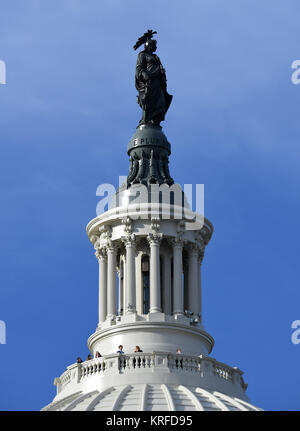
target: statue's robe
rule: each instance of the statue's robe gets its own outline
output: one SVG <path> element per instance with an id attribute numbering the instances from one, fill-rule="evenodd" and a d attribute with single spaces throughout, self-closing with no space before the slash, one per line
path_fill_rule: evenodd
<path id="1" fill-rule="evenodd" d="M 152 121 L 159 124 L 160 121 L 163 121 L 172 99 L 172 96 L 167 93 L 166 88 L 166 80 L 165 73 L 158 56 L 152 53 L 141 51 L 138 55 L 136 67 L 135 86 L 139 93 L 138 98 L 138 102 L 143 110 L 143 117 L 140 123 L 147 123 Z M 143 70 L 150 76 L 148 81 L 144 81 L 142 74 Z"/>

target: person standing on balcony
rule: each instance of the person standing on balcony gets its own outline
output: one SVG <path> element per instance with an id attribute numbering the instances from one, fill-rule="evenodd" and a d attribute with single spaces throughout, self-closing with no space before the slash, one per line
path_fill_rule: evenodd
<path id="1" fill-rule="evenodd" d="M 124 354 L 123 347 L 121 344 L 118 348 L 120 349 L 116 352 L 119 354 Z"/>
<path id="2" fill-rule="evenodd" d="M 134 353 L 135 352 L 143 352 L 140 348 L 140 346 L 136 346 Z"/>

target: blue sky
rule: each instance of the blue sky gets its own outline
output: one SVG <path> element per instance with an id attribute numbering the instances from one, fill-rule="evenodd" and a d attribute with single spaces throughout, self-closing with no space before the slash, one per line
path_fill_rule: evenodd
<path id="1" fill-rule="evenodd" d="M 158 53 L 167 71 L 169 92 L 175 96 L 163 129 L 172 145 L 170 164 L 171 175 L 179 183 L 205 183 L 205 214 L 214 224 L 215 231 L 203 264 L 203 310 L 205 327 L 214 336 L 216 344 L 212 355 L 219 360 L 244 369 L 250 400 L 264 409 L 299 410 L 300 346 L 291 344 L 291 323 L 300 318 L 299 263 L 299 184 L 299 110 L 300 87 L 291 83 L 292 62 L 300 58 L 299 35 L 299 2 L 295 0 L 228 0 L 152 1 L 149 5 L 136 0 L 122 1 L 70 0 L 54 1 L 12 0 L 1 5 L 0 26 L 0 57 L 7 65 L 7 85 L 0 85 L 0 127 L 1 135 L 0 184 L 1 194 L 0 319 L 7 324 L 7 344 L 0 346 L 0 410 L 37 410 L 50 402 L 56 393 L 52 381 L 79 355 L 84 357 L 88 354 L 86 341 L 97 325 L 97 264 L 92 247 L 85 234 L 85 226 L 95 215 L 98 185 L 104 183 L 117 184 L 118 177 L 128 173 L 127 144 L 140 117 L 134 85 L 136 54 L 132 48 L 137 38 L 150 28 L 157 30 Z"/>

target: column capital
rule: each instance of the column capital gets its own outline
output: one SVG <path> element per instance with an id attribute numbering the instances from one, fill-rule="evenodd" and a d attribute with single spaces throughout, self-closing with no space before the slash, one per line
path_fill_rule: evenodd
<path id="1" fill-rule="evenodd" d="M 198 233 L 198 238 L 206 245 L 208 244 L 211 238 L 212 234 L 212 226 L 210 229 L 209 226 L 204 225 Z"/>
<path id="2" fill-rule="evenodd" d="M 107 225 L 103 225 L 99 227 L 99 231 L 101 240 L 106 240 L 110 238 L 111 238 L 111 226 Z"/>
<path id="3" fill-rule="evenodd" d="M 198 258 L 200 265 L 201 265 L 204 258 L 204 250 L 202 250 L 198 252 Z"/>
<path id="4" fill-rule="evenodd" d="M 205 244 L 202 239 L 197 238 L 199 239 L 196 241 L 198 252 L 198 258 L 200 261 L 201 264 L 204 257 L 205 248 Z"/>
<path id="5" fill-rule="evenodd" d="M 89 239 L 91 240 L 89 241 L 93 244 L 94 248 L 96 248 L 98 244 L 100 239 L 100 235 L 92 234 Z"/>
<path id="6" fill-rule="evenodd" d="M 105 246 L 107 254 L 108 253 L 116 253 L 117 249 L 117 247 L 115 243 L 110 239 L 109 238 L 106 242 Z"/>
<path id="7" fill-rule="evenodd" d="M 189 242 L 188 242 L 186 246 L 187 249 L 189 254 L 194 254 L 198 255 L 199 251 L 199 247 L 197 243 Z"/>
<path id="8" fill-rule="evenodd" d="M 149 241 L 150 246 L 153 245 L 160 245 L 163 235 L 164 234 L 158 233 L 149 233 L 147 237 L 148 243 Z"/>
<path id="9" fill-rule="evenodd" d="M 134 234 L 129 234 L 125 236 L 122 236 L 121 239 L 122 241 L 126 247 L 129 246 L 136 246 L 136 235 Z"/>
<path id="10" fill-rule="evenodd" d="M 178 248 L 182 248 L 184 243 L 184 241 L 182 239 L 182 234 L 181 236 L 180 234 L 175 237 L 170 238 L 169 241 L 172 247 L 175 248 L 175 247 Z"/>
<path id="11" fill-rule="evenodd" d="M 105 247 L 97 247 L 95 252 L 95 255 L 98 261 L 100 262 L 100 260 L 106 260 L 106 252 Z"/>

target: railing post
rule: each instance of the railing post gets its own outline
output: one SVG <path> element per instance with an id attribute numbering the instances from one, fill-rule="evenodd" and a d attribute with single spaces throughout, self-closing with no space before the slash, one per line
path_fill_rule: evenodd
<path id="1" fill-rule="evenodd" d="M 201 363 L 203 372 L 203 376 L 205 377 L 210 374 L 215 374 L 215 360 L 214 358 L 204 357 L 201 356 Z"/>
<path id="2" fill-rule="evenodd" d="M 106 375 L 111 374 L 120 374 L 120 367 L 121 355 L 117 355 L 116 354 L 112 355 L 109 355 L 105 357 L 105 373 Z"/>
<path id="3" fill-rule="evenodd" d="M 79 382 L 81 378 L 81 365 L 80 363 L 76 363 L 67 367 L 67 371 L 68 369 L 70 372 L 70 380 L 76 380 L 76 383 L 80 383 Z"/>

